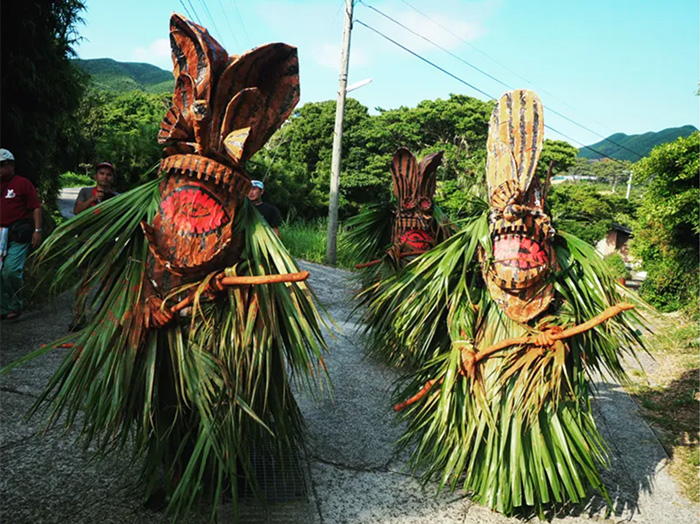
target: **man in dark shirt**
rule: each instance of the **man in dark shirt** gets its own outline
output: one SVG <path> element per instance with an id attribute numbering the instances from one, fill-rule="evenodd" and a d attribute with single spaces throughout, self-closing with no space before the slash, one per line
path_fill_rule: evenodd
<path id="1" fill-rule="evenodd" d="M 262 196 L 264 193 L 264 185 L 262 181 L 258 180 L 252 180 L 252 185 L 248 195 L 248 197 L 256 207 L 256 208 L 279 238 L 279 228 L 282 222 L 279 210 L 274 206 L 270 204 L 262 202 Z"/>
<path id="2" fill-rule="evenodd" d="M 36 248 L 42 241 L 41 218 L 41 206 L 35 187 L 28 179 L 15 174 L 15 159 L 11 152 L 6 149 L 0 149 L 0 271 L 1 283 L 0 318 L 11 320 L 19 317 L 22 309 L 21 290 L 23 282 L 23 269 L 30 246 Z"/>
<path id="3" fill-rule="evenodd" d="M 81 189 L 76 200 L 73 213 L 77 215 L 83 211 L 117 195 L 113 190 L 113 186 L 115 177 L 115 169 L 114 165 L 108 162 L 102 162 L 97 165 L 95 174 L 96 186 L 92 187 L 85 187 Z"/>

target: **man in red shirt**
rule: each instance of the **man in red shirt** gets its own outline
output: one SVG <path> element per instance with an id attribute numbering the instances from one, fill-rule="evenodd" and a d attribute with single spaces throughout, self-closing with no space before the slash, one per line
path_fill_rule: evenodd
<path id="1" fill-rule="evenodd" d="M 0 149 L 0 275 L 1 283 L 0 318 L 9 320 L 19 318 L 22 309 L 21 292 L 23 277 L 23 269 L 30 246 L 36 248 L 42 241 L 41 220 L 41 205 L 34 187 L 30 181 L 25 178 L 15 174 L 15 159 L 11 152 L 6 149 Z"/>

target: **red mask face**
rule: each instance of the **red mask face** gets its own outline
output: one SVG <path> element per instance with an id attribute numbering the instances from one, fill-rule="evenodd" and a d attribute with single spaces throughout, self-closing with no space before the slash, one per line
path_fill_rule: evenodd
<path id="1" fill-rule="evenodd" d="M 237 197 L 223 186 L 210 182 L 202 182 L 187 176 L 170 175 L 165 181 L 162 198 L 158 213 L 153 220 L 151 231 L 157 256 L 168 268 L 183 273 L 204 269 L 219 257 L 231 241 L 231 225 L 237 203 Z"/>
<path id="2" fill-rule="evenodd" d="M 433 199 L 436 183 L 436 170 L 442 159 L 442 152 L 428 155 L 419 164 L 411 152 L 404 148 L 399 148 L 392 159 L 391 171 L 394 184 L 394 193 L 398 201 L 398 207 L 392 235 L 392 244 L 402 252 L 411 251 L 427 251 L 436 244 L 435 225 L 433 219 Z"/>

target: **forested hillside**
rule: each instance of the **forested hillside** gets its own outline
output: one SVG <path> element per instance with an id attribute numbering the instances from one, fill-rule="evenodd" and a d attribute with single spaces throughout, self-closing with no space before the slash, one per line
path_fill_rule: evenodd
<path id="1" fill-rule="evenodd" d="M 150 64 L 142 63 L 119 62 L 108 58 L 100 59 L 76 59 L 72 61 L 77 67 L 89 75 L 93 86 L 100 89 L 122 93 L 135 90 L 144 91 L 150 93 L 157 93 L 172 92 L 174 85 L 172 72 L 164 70 Z"/>
<path id="2" fill-rule="evenodd" d="M 687 137 L 697 130 L 692 124 L 680 127 L 669 128 L 656 132 L 651 132 L 635 135 L 627 135 L 623 133 L 616 133 L 597 143 L 581 148 L 579 152 L 580 157 L 588 159 L 601 159 L 604 155 L 619 160 L 626 160 L 635 162 L 648 155 L 655 146 L 671 142 L 681 137 Z"/>

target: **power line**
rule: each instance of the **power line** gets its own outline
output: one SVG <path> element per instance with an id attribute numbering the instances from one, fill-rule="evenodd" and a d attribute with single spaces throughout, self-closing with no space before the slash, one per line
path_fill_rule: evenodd
<path id="1" fill-rule="evenodd" d="M 420 38 L 441 50 L 468 66 L 488 77 L 508 89 L 513 89 L 509 85 L 483 70 L 475 66 L 454 53 L 434 42 L 425 36 L 420 34 L 378 9 L 370 5 L 366 4 L 363 0 L 359 0 L 364 6 L 374 11 L 415 36 Z M 602 135 L 582 124 L 570 118 L 549 106 L 545 106 L 547 110 L 554 114 L 608 142 L 637 156 L 643 159 L 643 155 Z"/>
<path id="2" fill-rule="evenodd" d="M 237 40 L 231 24 L 225 9 L 222 3 L 222 0 L 218 0 L 219 4 L 224 16 L 225 20 L 230 32 L 234 42 L 237 48 L 241 48 Z"/>
<path id="3" fill-rule="evenodd" d="M 532 82 L 489 55 L 459 35 L 455 33 L 445 26 L 436 21 L 415 7 L 405 0 L 401 0 L 401 2 L 435 25 L 441 28 L 470 47 L 502 68 L 529 84 L 536 87 L 538 91 L 540 91 L 555 99 L 570 109 L 578 112 L 576 109 L 557 96 L 537 86 Z M 598 122 L 594 122 L 602 127 L 611 131 L 608 127 Z"/>
<path id="4" fill-rule="evenodd" d="M 214 19 L 211 14 L 205 0 L 200 0 L 201 3 L 204 7 L 206 13 L 211 21 L 219 41 L 223 41 L 221 34 L 221 32 L 219 31 Z"/>
<path id="5" fill-rule="evenodd" d="M 239 9 L 237 4 L 237 0 L 232 0 L 232 2 L 236 11 L 236 13 L 245 36 L 248 43 L 248 46 L 251 47 L 252 46 L 252 42 L 248 34 Z"/>
<path id="6" fill-rule="evenodd" d="M 358 19 L 354 19 L 356 23 L 361 25 L 409 53 L 461 83 L 471 88 L 490 99 L 496 100 L 497 98 L 473 85 L 417 53 L 389 37 L 381 32 Z M 611 157 L 602 152 L 588 146 L 545 123 L 544 127 L 555 133 L 584 147 L 603 157 L 607 158 L 621 165 L 627 166 L 618 160 Z"/>
<path id="7" fill-rule="evenodd" d="M 434 67 L 456 80 L 464 84 L 490 99 L 495 97 L 471 84 L 434 63 L 408 48 L 399 43 L 358 19 L 355 19 L 355 22 L 365 27 L 386 39 L 395 45 L 403 49 L 414 56 Z"/>
<path id="8" fill-rule="evenodd" d="M 340 2 L 335 14 L 332 22 L 331 25 L 332 26 L 334 25 L 339 13 L 341 9 L 345 4 L 345 2 L 344 0 L 340 0 Z"/>
<path id="9" fill-rule="evenodd" d="M 376 8 L 370 5 L 366 4 L 363 0 L 359 0 L 360 3 L 396 24 L 412 34 L 420 38 L 450 55 L 466 65 L 472 68 L 495 81 L 508 89 L 512 89 L 511 87 L 500 80 L 463 59 L 459 56 L 422 35 L 414 31 L 395 19 Z"/>
<path id="10" fill-rule="evenodd" d="M 183 8 L 187 15 L 190 20 L 194 20 L 194 18 L 193 16 L 187 8 L 183 1 L 184 0 L 179 0 Z"/>
<path id="11" fill-rule="evenodd" d="M 202 25 L 200 20 L 194 7 L 190 0 L 186 0 L 190 7 L 194 16 L 194 18 L 193 18 L 197 23 L 197 24 L 201 26 Z"/>

